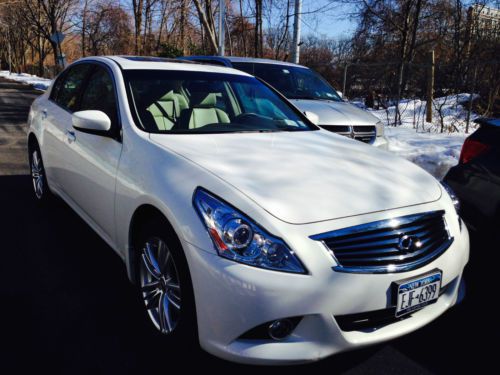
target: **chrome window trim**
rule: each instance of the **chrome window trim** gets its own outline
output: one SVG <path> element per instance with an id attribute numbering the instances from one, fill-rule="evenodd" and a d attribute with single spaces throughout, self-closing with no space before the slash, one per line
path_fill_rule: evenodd
<path id="1" fill-rule="evenodd" d="M 333 271 L 348 273 L 367 273 L 371 274 L 392 273 L 396 273 L 410 271 L 426 265 L 441 255 L 450 247 L 454 240 L 450 233 L 445 217 L 445 210 L 440 210 L 423 213 L 391 218 L 367 223 L 310 236 L 312 240 L 320 241 L 328 252 L 333 258 L 337 265 L 332 267 Z M 445 231 L 448 235 L 448 239 L 444 242 L 435 250 L 416 260 L 402 264 L 397 264 L 366 266 L 345 266 L 340 263 L 336 257 L 334 251 L 326 244 L 325 240 L 352 234 L 357 234 L 373 230 L 391 228 L 396 231 L 401 225 L 410 224 L 413 222 L 424 219 L 434 218 L 437 217 L 442 217 Z"/>

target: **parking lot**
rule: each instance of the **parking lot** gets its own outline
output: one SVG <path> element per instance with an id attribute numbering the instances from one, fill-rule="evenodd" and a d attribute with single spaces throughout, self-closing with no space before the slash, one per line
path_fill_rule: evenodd
<path id="1" fill-rule="evenodd" d="M 26 367 L 34 366 L 40 371 L 49 370 L 53 373 L 144 373 L 148 371 L 167 372 L 174 368 L 199 368 L 212 371 L 240 371 L 243 367 L 213 357 L 198 348 L 170 343 L 158 334 L 149 322 L 133 285 L 129 284 L 122 261 L 77 215 L 61 201 L 47 209 L 38 207 L 32 197 L 31 179 L 28 174 L 26 148 L 26 121 L 30 103 L 40 93 L 27 86 L 0 79 L 0 226 L 2 259 L 0 263 L 0 297 L 2 301 L 0 316 L 0 330 L 3 349 L 0 353 L 0 372 L 17 373 Z M 475 236 L 472 243 L 471 260 L 467 272 L 467 295 L 466 300 L 426 327 L 405 337 L 380 345 L 336 356 L 298 369 L 324 373 L 356 373 L 415 374 L 463 372 L 467 365 L 477 366 L 478 370 L 484 369 L 497 351 L 500 329 L 496 321 L 494 272 L 500 246 L 492 237 Z"/>

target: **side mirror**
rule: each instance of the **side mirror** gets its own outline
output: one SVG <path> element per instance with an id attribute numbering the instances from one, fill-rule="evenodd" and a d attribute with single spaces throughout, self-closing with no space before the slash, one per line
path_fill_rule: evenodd
<path id="1" fill-rule="evenodd" d="M 86 110 L 73 113 L 72 118 L 72 124 L 74 129 L 84 132 L 92 134 L 101 135 L 106 135 L 110 131 L 111 127 L 111 121 L 108 115 L 101 111 L 95 110 Z"/>
<path id="2" fill-rule="evenodd" d="M 316 113 L 308 111 L 304 111 L 304 114 L 313 124 L 318 125 L 319 123 L 319 117 Z"/>

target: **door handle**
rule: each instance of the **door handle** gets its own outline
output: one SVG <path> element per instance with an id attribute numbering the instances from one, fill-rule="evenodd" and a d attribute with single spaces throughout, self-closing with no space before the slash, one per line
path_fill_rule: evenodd
<path id="1" fill-rule="evenodd" d="M 43 109 L 45 110 L 42 110 L 42 119 L 46 119 L 47 117 L 47 109 Z"/>
<path id="2" fill-rule="evenodd" d="M 75 132 L 71 130 L 67 130 L 67 138 L 69 143 L 75 142 L 76 140 L 76 136 Z"/>

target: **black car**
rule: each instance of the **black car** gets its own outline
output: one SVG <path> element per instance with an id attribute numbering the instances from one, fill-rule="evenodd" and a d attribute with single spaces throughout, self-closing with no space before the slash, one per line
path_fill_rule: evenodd
<path id="1" fill-rule="evenodd" d="M 500 231 L 500 119 L 481 118 L 475 121 L 480 127 L 473 134 L 466 139 L 462 149 L 459 164 L 451 169 L 445 177 L 444 182 L 448 184 L 458 197 L 461 203 L 461 216 L 470 228 L 480 232 L 493 230 L 497 236 Z"/>

